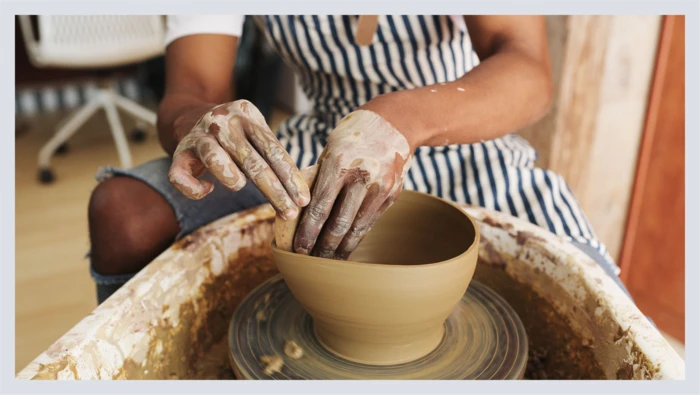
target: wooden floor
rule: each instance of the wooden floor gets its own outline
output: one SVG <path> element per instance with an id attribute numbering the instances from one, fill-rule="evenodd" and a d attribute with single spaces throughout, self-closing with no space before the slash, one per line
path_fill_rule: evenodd
<path id="1" fill-rule="evenodd" d="M 56 157 L 53 162 L 57 180 L 52 186 L 38 184 L 36 157 L 41 146 L 49 138 L 55 124 L 64 114 L 34 118 L 29 128 L 16 137 L 16 372 L 20 370 L 91 311 L 96 305 L 95 288 L 88 271 L 88 260 L 84 258 L 89 248 L 87 220 L 87 205 L 90 194 L 96 183 L 94 176 L 100 166 L 119 165 L 116 151 L 102 114 L 98 114 L 71 140 L 69 154 Z M 164 155 L 154 135 L 150 135 L 145 143 L 130 144 L 135 165 Z M 278 111 L 272 121 L 273 127 L 288 114 Z M 128 131 L 131 123 L 124 117 L 124 124 Z M 683 345 L 677 344 L 679 352 L 683 355 Z"/>

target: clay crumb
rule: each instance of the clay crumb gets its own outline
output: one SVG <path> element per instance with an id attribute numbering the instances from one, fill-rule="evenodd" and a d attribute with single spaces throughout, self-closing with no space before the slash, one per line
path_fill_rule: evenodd
<path id="1" fill-rule="evenodd" d="M 260 356 L 260 363 L 264 364 L 263 371 L 264 374 L 270 376 L 275 373 L 279 373 L 284 363 L 281 357 L 275 355 L 275 356 Z"/>
<path id="2" fill-rule="evenodd" d="M 631 327 L 629 327 L 623 331 L 621 327 L 620 327 L 617 334 L 613 340 L 615 345 L 619 345 L 622 341 L 624 339 L 630 335 L 630 331 Z"/>
<path id="3" fill-rule="evenodd" d="M 438 91 L 435 89 L 431 89 L 430 92 L 435 93 Z"/>
<path id="4" fill-rule="evenodd" d="M 256 313 L 256 319 L 260 322 L 266 321 L 267 319 L 266 312 L 265 310 L 261 310 Z"/>
<path id="5" fill-rule="evenodd" d="M 303 350 L 296 342 L 292 341 L 288 341 L 285 343 L 284 350 L 285 354 L 290 358 L 295 359 L 300 359 L 303 355 Z"/>
<path id="6" fill-rule="evenodd" d="M 590 349 L 594 348 L 593 343 L 591 340 L 587 339 L 583 338 L 585 339 L 582 339 L 581 343 L 583 347 L 592 348 Z"/>
<path id="7" fill-rule="evenodd" d="M 458 87 L 457 90 L 461 92 L 463 92 L 466 90 L 464 88 Z"/>

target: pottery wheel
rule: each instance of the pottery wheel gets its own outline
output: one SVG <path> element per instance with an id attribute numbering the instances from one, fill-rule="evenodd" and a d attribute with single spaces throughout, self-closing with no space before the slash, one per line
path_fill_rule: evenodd
<path id="1" fill-rule="evenodd" d="M 527 339 L 523 325 L 516 313 L 497 293 L 476 281 L 471 282 L 465 294 L 445 323 L 445 335 L 437 348 L 422 358 L 405 364 L 386 366 L 375 366 L 348 361 L 334 354 L 322 346 L 314 335 L 311 318 L 293 296 L 281 276 L 277 275 L 262 284 L 246 297 L 234 314 L 229 331 L 230 361 L 238 379 L 275 380 L 390 379 L 452 380 L 485 379 L 522 379 L 527 361 Z M 265 375 L 265 356 L 278 356 L 284 361 L 279 371 Z M 293 340 L 303 351 L 303 356 L 296 360 L 284 354 L 285 343 Z"/>

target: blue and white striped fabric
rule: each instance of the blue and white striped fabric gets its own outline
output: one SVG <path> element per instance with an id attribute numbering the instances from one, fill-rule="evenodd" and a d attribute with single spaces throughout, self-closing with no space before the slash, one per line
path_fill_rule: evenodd
<path id="1" fill-rule="evenodd" d="M 479 61 L 465 27 L 449 16 L 382 16 L 371 46 L 361 47 L 353 43 L 358 16 L 332 16 L 258 16 L 256 21 L 285 61 L 301 76 L 302 86 L 312 105 L 311 112 L 293 116 L 280 126 L 278 136 L 300 168 L 314 164 L 325 145 L 328 134 L 344 116 L 379 94 L 455 80 L 477 66 Z M 533 167 L 538 154 L 525 140 L 514 133 L 497 139 L 466 145 L 451 145 L 443 147 L 422 147 L 417 150 L 414 162 L 405 181 L 405 189 L 416 190 L 458 202 L 476 205 L 505 212 L 545 228 L 562 237 L 589 245 L 598 251 L 612 264 L 612 259 L 597 238 L 583 212 L 563 178 L 556 173 Z"/>

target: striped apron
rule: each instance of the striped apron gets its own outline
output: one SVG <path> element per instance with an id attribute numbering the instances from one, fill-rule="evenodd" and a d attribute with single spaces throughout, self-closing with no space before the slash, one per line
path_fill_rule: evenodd
<path id="1" fill-rule="evenodd" d="M 284 61 L 300 76 L 302 88 L 311 103 L 311 111 L 291 117 L 280 125 L 277 136 L 300 168 L 314 164 L 326 143 L 328 135 L 343 117 L 377 95 L 389 92 L 456 80 L 480 64 L 463 21 L 446 16 L 380 16 L 377 31 L 370 46 L 358 46 L 353 42 L 358 16 L 331 16 L 255 16 L 255 21 Z M 527 141 L 514 133 L 503 137 L 473 144 L 418 148 L 412 165 L 404 182 L 404 188 L 430 194 L 456 202 L 477 205 L 507 213 L 542 227 L 565 239 L 587 245 L 598 251 L 610 264 L 616 268 L 604 245 L 599 242 L 590 224 L 563 178 L 559 174 L 533 166 L 538 154 Z"/>

